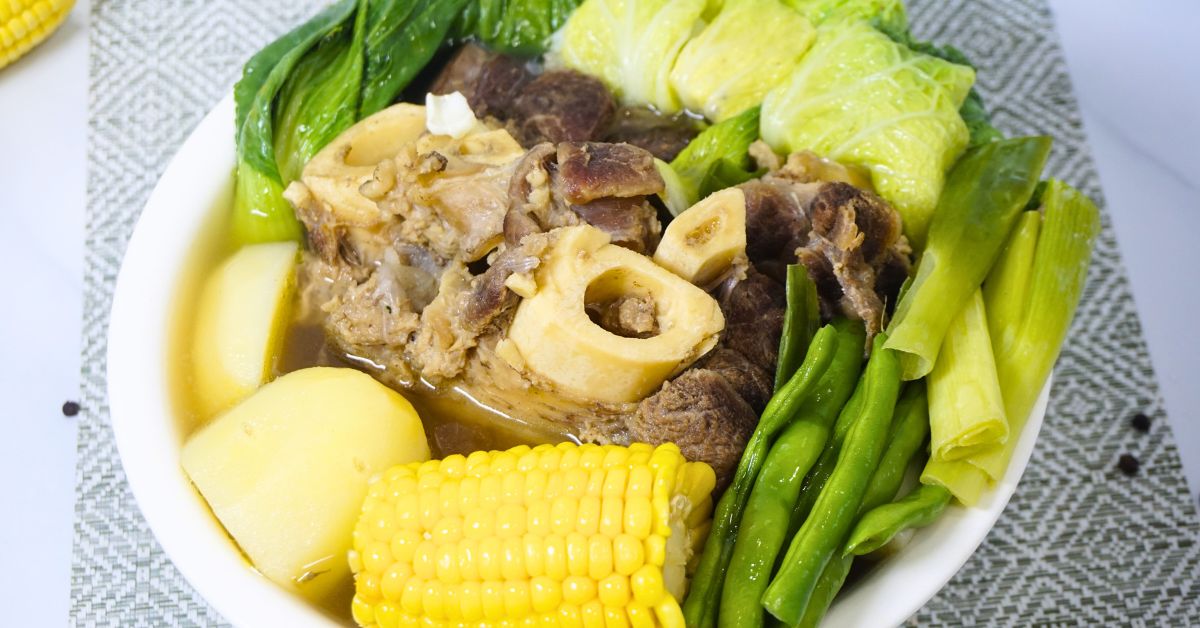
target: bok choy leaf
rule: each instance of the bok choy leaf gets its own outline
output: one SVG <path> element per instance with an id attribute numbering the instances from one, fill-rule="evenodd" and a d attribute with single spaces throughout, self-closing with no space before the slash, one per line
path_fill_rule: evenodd
<path id="1" fill-rule="evenodd" d="M 285 187 L 299 176 L 307 161 L 352 123 L 391 104 L 422 68 L 429 62 L 468 0 L 342 0 L 264 48 L 246 64 L 243 76 L 235 87 L 238 164 L 231 232 L 239 244 L 301 238 L 301 228 L 291 207 L 281 196 Z"/>
<path id="2" fill-rule="evenodd" d="M 673 215 L 677 215 L 713 192 L 742 183 L 761 174 L 753 170 L 748 152 L 750 146 L 758 137 L 760 109 L 755 107 L 710 127 L 694 138 L 669 164 L 659 161 L 655 162 L 667 185 L 663 200 Z"/>
<path id="3" fill-rule="evenodd" d="M 283 183 L 276 160 L 274 137 L 276 132 L 273 113 L 277 95 L 290 74 L 306 53 L 322 39 L 344 24 L 355 13 L 355 0 L 343 0 L 323 11 L 304 24 L 265 47 L 246 64 L 242 79 L 234 86 L 236 134 L 238 160 L 231 231 L 235 240 L 241 243 L 299 239 L 301 230 L 291 207 L 282 197 Z"/>
<path id="4" fill-rule="evenodd" d="M 467 2 L 452 32 L 456 39 L 474 38 L 490 49 L 502 53 L 526 56 L 534 56 L 545 51 L 551 35 L 561 27 L 582 0 L 476 0 Z"/>

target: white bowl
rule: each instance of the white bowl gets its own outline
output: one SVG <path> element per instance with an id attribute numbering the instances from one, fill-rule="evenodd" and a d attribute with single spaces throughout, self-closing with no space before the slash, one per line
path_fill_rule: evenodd
<path id="1" fill-rule="evenodd" d="M 149 199 L 128 246 L 115 291 L 108 343 L 108 382 L 112 427 L 126 475 L 138 503 L 157 540 L 183 575 L 215 609 L 236 626 L 328 626 L 336 623 L 317 609 L 276 586 L 253 570 L 217 523 L 181 469 L 179 457 L 184 435 L 175 417 L 167 365 L 181 284 L 200 233 L 213 222 L 213 212 L 228 207 L 235 153 L 232 97 L 226 97 L 205 117 L 172 160 Z M 977 548 L 1002 512 L 1027 464 L 1045 412 L 1047 393 L 1045 389 L 1023 433 L 1004 480 L 975 508 L 952 507 L 932 525 L 918 532 L 903 552 L 882 563 L 837 600 L 826 617 L 826 626 L 892 626 L 902 623 L 943 587 Z"/>

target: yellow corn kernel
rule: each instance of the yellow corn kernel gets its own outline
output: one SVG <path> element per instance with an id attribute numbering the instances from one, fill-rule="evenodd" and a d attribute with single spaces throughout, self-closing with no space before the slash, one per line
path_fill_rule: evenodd
<path id="1" fill-rule="evenodd" d="M 461 584 L 459 590 L 457 598 L 459 602 L 460 612 L 462 619 L 468 622 L 477 622 L 483 618 L 483 607 L 481 601 L 481 588 L 480 583 L 468 581 Z"/>
<path id="2" fill-rule="evenodd" d="M 74 4 L 74 0 L 0 0 L 0 69 L 22 56 L 45 39 L 61 25 Z"/>
<path id="3" fill-rule="evenodd" d="M 597 586 L 595 581 L 589 578 L 582 576 L 569 576 L 563 580 L 563 597 L 566 602 L 573 605 L 580 606 L 596 598 L 597 594 Z"/>
<path id="4" fill-rule="evenodd" d="M 598 496 L 586 495 L 579 500 L 577 517 L 576 530 L 581 534 L 589 536 L 596 533 L 599 528 L 601 509 L 601 501 Z"/>
<path id="5" fill-rule="evenodd" d="M 593 600 L 581 606 L 581 617 L 584 628 L 605 628 L 605 623 L 604 610 L 602 604 L 597 600 Z"/>
<path id="6" fill-rule="evenodd" d="M 502 554 L 501 575 L 504 580 L 509 581 L 527 578 L 529 574 L 526 570 L 524 558 L 525 553 L 523 538 L 510 538 L 502 539 Z"/>
<path id="7" fill-rule="evenodd" d="M 646 497 L 627 497 L 624 507 L 624 532 L 639 538 L 645 538 L 649 536 L 653 527 L 653 511 L 650 499 Z"/>
<path id="8" fill-rule="evenodd" d="M 458 555 L 458 548 L 456 544 L 439 545 L 436 550 L 435 565 L 436 577 L 447 584 L 459 584 L 462 580 L 459 568 Z"/>
<path id="9" fill-rule="evenodd" d="M 481 588 L 481 597 L 483 610 L 485 619 L 493 622 L 501 619 L 505 617 L 505 610 L 503 596 L 503 586 L 501 582 L 493 580 L 483 581 Z"/>
<path id="10" fill-rule="evenodd" d="M 443 603 L 444 599 L 444 591 L 443 584 L 439 581 L 435 579 L 426 581 L 422 597 L 422 609 L 425 615 L 433 619 L 441 619 L 445 618 Z"/>
<path id="11" fill-rule="evenodd" d="M 628 628 L 629 624 L 624 609 L 620 608 L 607 607 L 604 607 L 605 621 L 606 628 Z"/>
<path id="12" fill-rule="evenodd" d="M 527 514 L 523 506 L 513 503 L 504 503 L 497 511 L 495 533 L 502 538 L 520 537 L 525 534 Z"/>
<path id="13" fill-rule="evenodd" d="M 464 582 L 477 582 L 483 579 L 479 575 L 478 557 L 479 549 L 478 541 L 471 539 L 463 539 L 457 546 L 457 556 L 459 575 Z"/>
<path id="14" fill-rule="evenodd" d="M 599 535 L 591 536 L 588 542 L 588 576 L 598 581 L 608 576 L 613 570 L 612 544 L 610 538 Z"/>
<path id="15" fill-rule="evenodd" d="M 618 574 L 611 574 L 600 581 L 598 588 L 598 596 L 602 604 L 608 607 L 616 607 L 623 608 L 631 601 L 631 595 L 629 579 L 625 576 Z"/>
<path id="16" fill-rule="evenodd" d="M 380 583 L 380 591 L 382 596 L 386 601 L 395 602 L 399 602 L 405 586 L 409 578 L 413 575 L 411 567 L 409 563 L 399 562 L 395 562 L 387 568 Z"/>
<path id="17" fill-rule="evenodd" d="M 523 619 L 531 612 L 530 593 L 529 584 L 524 580 L 512 580 L 507 582 L 504 587 L 504 606 L 507 619 Z"/>
<path id="18" fill-rule="evenodd" d="M 705 465 L 687 462 L 674 445 L 597 446 L 566 443 L 457 456 L 389 469 L 368 490 L 354 534 L 349 560 L 356 575 L 352 613 L 357 623 L 382 627 L 415 625 L 561 626 L 683 626 L 678 600 L 671 593 L 685 590 L 685 566 L 698 550 L 710 523 L 713 474 Z M 683 543 L 666 543 L 670 534 L 682 534 Z"/>
<path id="19" fill-rule="evenodd" d="M 572 533 L 566 536 L 566 550 L 568 573 L 573 576 L 586 576 L 588 573 L 588 537 L 578 533 Z"/>
<path id="20" fill-rule="evenodd" d="M 631 575 L 645 563 L 645 552 L 642 542 L 634 536 L 627 534 L 619 534 L 613 540 L 613 546 L 614 568 L 617 573 L 627 576 Z"/>
<path id="21" fill-rule="evenodd" d="M 529 576 L 533 577 L 537 577 L 545 575 L 545 568 L 546 550 L 543 537 L 531 533 L 524 536 L 522 542 L 524 549 L 524 564 Z"/>
<path id="22" fill-rule="evenodd" d="M 601 502 L 601 506 L 599 522 L 599 533 L 610 538 L 614 538 L 622 532 L 623 516 L 623 500 L 618 497 L 604 497 Z"/>
<path id="23" fill-rule="evenodd" d="M 381 628 L 397 628 L 399 625 L 401 612 L 399 608 L 388 602 L 383 602 L 374 607 L 374 619 L 376 624 Z"/>
<path id="24" fill-rule="evenodd" d="M 644 605 L 636 602 L 631 602 L 626 608 L 626 612 L 629 618 L 629 621 L 632 628 L 653 628 L 656 624 L 655 616 L 652 610 Z"/>
<path id="25" fill-rule="evenodd" d="M 547 613 L 558 608 L 562 601 L 562 590 L 559 582 L 544 576 L 533 577 L 530 583 L 530 590 L 532 606 L 536 613 Z"/>

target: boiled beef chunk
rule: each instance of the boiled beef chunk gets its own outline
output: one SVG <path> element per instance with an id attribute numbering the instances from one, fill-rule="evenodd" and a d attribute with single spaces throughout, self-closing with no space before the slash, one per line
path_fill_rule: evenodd
<path id="1" fill-rule="evenodd" d="M 614 143 L 627 143 L 645 149 L 658 159 L 669 162 L 675 158 L 699 132 L 696 122 L 685 114 L 665 115 L 643 106 L 636 107 L 622 107 L 616 113 L 612 124 L 603 137 L 604 141 Z"/>
<path id="2" fill-rule="evenodd" d="M 430 89 L 430 93 L 441 95 L 457 91 L 464 95 L 476 115 L 481 118 L 488 116 L 499 118 L 507 118 L 514 99 L 523 87 L 535 78 L 521 60 L 491 52 L 473 43 L 468 43 L 457 51 L 439 75 Z"/>
<path id="3" fill-rule="evenodd" d="M 580 205 L 571 205 L 571 209 L 584 221 L 608 233 L 614 243 L 639 253 L 647 253 L 653 250 L 657 243 L 660 231 L 656 210 L 642 196 L 632 198 L 602 198 Z"/>
<path id="4" fill-rule="evenodd" d="M 754 409 L 741 397 L 730 382 L 718 372 L 702 368 L 692 368 L 665 384 L 660 391 L 642 401 L 627 423 L 631 441 L 655 444 L 674 442 L 689 460 L 705 461 L 716 471 L 718 490 L 722 490 L 730 481 L 746 443 L 757 424 L 758 416 Z"/>
<path id="5" fill-rule="evenodd" d="M 582 204 L 604 197 L 627 198 L 646 196 L 664 191 L 664 181 L 654 165 L 653 156 L 643 149 L 627 144 L 614 144 L 594 142 L 563 142 L 558 145 L 557 163 L 558 175 L 555 180 L 555 192 L 569 203 Z"/>
<path id="6" fill-rule="evenodd" d="M 803 197 L 792 183 L 764 180 L 753 180 L 738 186 L 743 190 L 746 201 L 746 225 L 747 255 L 752 262 L 759 263 L 770 260 L 778 260 L 789 264 L 792 250 L 806 242 L 811 226 L 802 205 Z"/>
<path id="7" fill-rule="evenodd" d="M 611 122 L 616 107 L 612 96 L 598 79 L 570 70 L 555 70 L 543 73 L 527 84 L 523 85 L 512 104 L 508 119 L 516 137 L 526 147 L 545 141 L 553 142 L 584 141 L 599 138 Z"/>
<path id="8" fill-rule="evenodd" d="M 739 351 L 723 343 L 706 356 L 699 364 L 700 367 L 719 373 L 730 383 L 740 396 L 757 412 L 762 411 L 773 392 L 773 369 L 769 370 L 752 362 Z"/>
<path id="9" fill-rule="evenodd" d="M 748 271 L 746 279 L 737 283 L 727 294 L 721 296 L 719 303 L 727 324 L 722 339 L 723 345 L 735 348 L 751 362 L 774 374 L 786 305 L 783 286 L 777 282 L 752 268 Z"/>

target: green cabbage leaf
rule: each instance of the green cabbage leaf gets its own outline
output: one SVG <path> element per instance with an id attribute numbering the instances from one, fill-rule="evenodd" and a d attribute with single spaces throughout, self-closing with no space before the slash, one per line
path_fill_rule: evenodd
<path id="1" fill-rule="evenodd" d="M 680 110 L 681 102 L 669 79 L 669 74 L 682 48 L 703 23 L 701 16 L 706 7 L 706 0 L 585 0 L 571 16 L 556 37 L 552 57 L 565 66 L 596 77 L 603 81 L 623 103 L 631 105 L 650 105 L 667 114 Z"/>
<path id="2" fill-rule="evenodd" d="M 903 218 L 906 233 L 916 246 L 921 246 L 945 179 L 945 173 L 969 144 L 969 130 L 958 112 L 974 83 L 975 71 L 970 67 L 913 51 L 862 21 L 840 21 L 819 27 L 816 41 L 787 80 L 767 94 L 762 106 L 761 137 L 779 152 L 811 150 L 824 157 L 868 168 L 876 191 L 895 206 Z"/>
<path id="3" fill-rule="evenodd" d="M 670 81 L 684 107 L 718 123 L 761 103 L 766 93 L 789 76 L 815 38 L 815 28 L 804 16 L 777 0 L 728 0 L 710 24 L 683 47 L 670 74 Z"/>

